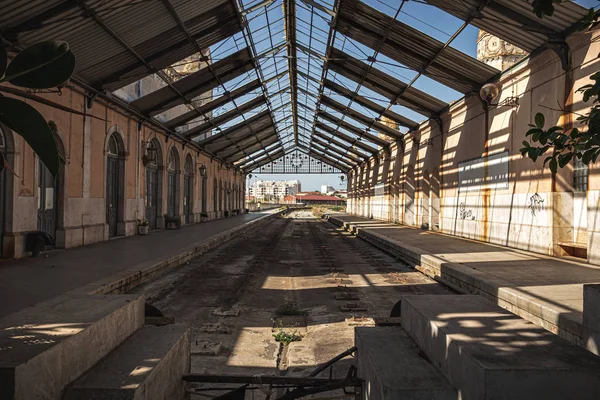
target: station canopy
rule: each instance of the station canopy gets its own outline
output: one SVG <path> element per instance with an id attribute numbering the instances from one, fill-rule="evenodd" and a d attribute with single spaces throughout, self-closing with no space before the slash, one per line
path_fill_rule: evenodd
<path id="1" fill-rule="evenodd" d="M 300 173 L 346 173 L 429 119 L 438 120 L 451 101 L 475 92 L 501 72 L 473 57 L 473 44 L 468 49 L 461 37 L 471 37 L 479 28 L 530 53 L 542 48 L 560 48 L 567 31 L 586 15 L 586 9 L 572 2 L 555 3 L 555 15 L 538 20 L 525 0 L 101 0 L 16 0 L 4 3 L 0 17 L 0 33 L 14 51 L 36 42 L 51 39 L 68 41 L 77 61 L 74 81 L 85 88 L 90 96 L 107 94 L 127 108 L 142 121 L 150 121 L 222 161 L 247 172 Z M 119 90 L 153 74 L 160 83 L 156 89 L 130 99 L 118 99 Z"/>

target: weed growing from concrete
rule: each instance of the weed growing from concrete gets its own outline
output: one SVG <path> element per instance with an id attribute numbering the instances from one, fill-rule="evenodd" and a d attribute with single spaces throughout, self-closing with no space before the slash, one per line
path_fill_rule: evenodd
<path id="1" fill-rule="evenodd" d="M 276 314 L 280 316 L 305 316 L 309 314 L 306 310 L 302 310 L 298 308 L 296 303 L 294 302 L 288 302 L 283 304 L 277 309 Z"/>

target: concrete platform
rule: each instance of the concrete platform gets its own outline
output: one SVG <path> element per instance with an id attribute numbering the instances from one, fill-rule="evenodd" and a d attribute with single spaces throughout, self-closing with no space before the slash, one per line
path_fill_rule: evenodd
<path id="1" fill-rule="evenodd" d="M 27 258 L 16 260 L 0 260 L 0 317 L 4 316 L 65 293 L 107 294 L 124 293 L 139 285 L 167 272 L 191 259 L 240 234 L 268 219 L 278 214 L 277 210 L 253 213 L 186 226 L 179 230 L 163 230 L 152 232 L 146 236 L 136 236 L 115 239 L 110 241 L 72 249 L 55 251 L 37 258 Z"/>
<path id="2" fill-rule="evenodd" d="M 62 400 L 104 400 L 108 399 L 115 400 L 133 399 L 138 400 L 182 400 L 186 398 L 186 393 L 182 376 L 190 372 L 190 329 L 183 325 L 145 326 L 134 334 L 95 366 L 66 389 Z"/>
<path id="3" fill-rule="evenodd" d="M 594 342 L 594 335 L 587 332 L 583 322 L 583 285 L 600 282 L 600 268 L 574 259 L 564 259 L 477 241 L 345 214 L 330 214 L 327 219 L 334 224 L 355 233 L 361 238 L 408 263 L 421 272 L 463 293 L 477 294 L 522 317 L 554 333 L 595 353 L 600 355 L 600 342 Z"/>
<path id="4" fill-rule="evenodd" d="M 414 342 L 401 327 L 360 327 L 355 329 L 355 344 L 358 349 L 357 354 L 358 376 L 365 380 L 362 399 L 387 400 L 458 400 L 458 395 L 444 376 L 424 358 L 419 355 L 419 349 Z"/>
<path id="5" fill-rule="evenodd" d="M 117 295 L 113 296 L 91 295 L 75 295 L 73 296 L 62 296 L 12 314 L 0 320 L 0 399 L 28 400 L 35 399 L 56 400 L 60 399 L 63 389 L 120 344 L 144 324 L 144 296 L 136 295 Z"/>
<path id="6" fill-rule="evenodd" d="M 402 296 L 402 326 L 416 342 L 433 364 L 439 367 L 464 400 L 529 399 L 561 400 L 568 399 L 600 399 L 600 358 L 573 344 L 475 295 L 423 295 L 419 296 Z"/>

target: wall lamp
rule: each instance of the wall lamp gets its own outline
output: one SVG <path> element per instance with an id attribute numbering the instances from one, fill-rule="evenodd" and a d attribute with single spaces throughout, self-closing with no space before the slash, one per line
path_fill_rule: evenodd
<path id="1" fill-rule="evenodd" d="M 500 93 L 500 87 L 495 83 L 489 83 L 482 86 L 480 90 L 479 94 L 481 98 L 487 105 L 487 107 L 517 107 L 519 104 L 519 98 L 513 96 L 505 98 L 502 102 L 493 104 L 492 102 L 497 99 Z"/>
<path id="2" fill-rule="evenodd" d="M 202 163 L 199 168 L 199 172 L 202 177 L 205 177 L 207 173 L 207 168 L 205 164 L 203 163 Z"/>
<path id="3" fill-rule="evenodd" d="M 156 163 L 157 161 L 157 150 L 155 146 L 153 144 L 152 140 L 148 140 L 150 141 L 143 141 L 142 144 L 143 150 L 142 161 L 144 165 L 145 166 L 149 164 L 150 163 Z"/>

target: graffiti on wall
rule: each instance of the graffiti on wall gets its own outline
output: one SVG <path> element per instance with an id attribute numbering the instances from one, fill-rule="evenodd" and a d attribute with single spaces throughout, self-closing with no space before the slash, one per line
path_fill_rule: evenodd
<path id="1" fill-rule="evenodd" d="M 529 202 L 529 206 L 528 206 L 533 217 L 534 217 L 540 212 L 544 209 L 543 208 L 544 199 L 536 192 L 535 194 L 530 197 Z"/>
<path id="2" fill-rule="evenodd" d="M 464 220 L 466 219 L 475 220 L 475 217 L 471 209 L 466 209 L 465 204 L 466 203 L 460 203 L 460 218 Z"/>

